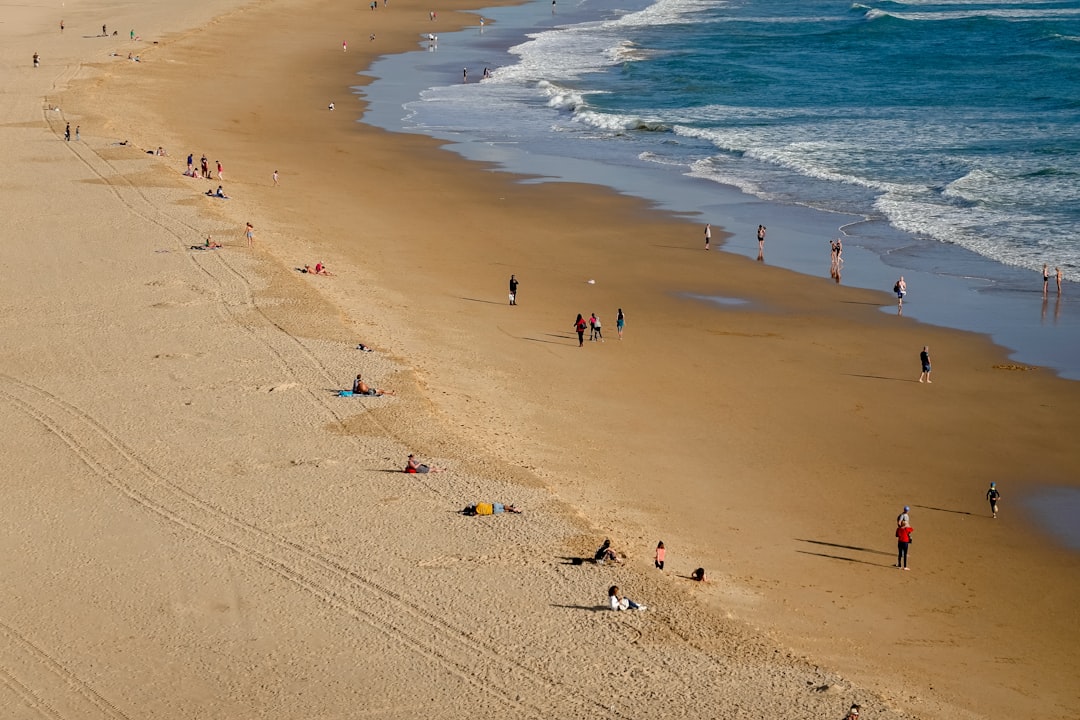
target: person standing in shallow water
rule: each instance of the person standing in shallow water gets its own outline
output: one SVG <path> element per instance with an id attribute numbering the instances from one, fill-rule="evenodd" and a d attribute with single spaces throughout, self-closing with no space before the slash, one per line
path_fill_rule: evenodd
<path id="1" fill-rule="evenodd" d="M 1048 265 L 1044 263 L 1042 274 L 1043 274 L 1043 296 L 1044 298 L 1048 295 L 1048 290 L 1049 274 Z"/>

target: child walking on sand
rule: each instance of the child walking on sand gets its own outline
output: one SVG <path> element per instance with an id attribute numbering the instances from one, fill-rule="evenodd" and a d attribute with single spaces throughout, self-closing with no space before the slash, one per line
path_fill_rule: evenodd
<path id="1" fill-rule="evenodd" d="M 655 567 L 663 572 L 666 552 L 665 546 L 663 541 L 659 541 L 655 553 Z"/>

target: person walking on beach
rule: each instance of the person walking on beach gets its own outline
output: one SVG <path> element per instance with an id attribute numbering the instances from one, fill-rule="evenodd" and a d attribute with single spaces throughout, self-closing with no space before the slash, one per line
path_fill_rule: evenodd
<path id="1" fill-rule="evenodd" d="M 512 306 L 516 305 L 516 297 L 518 290 L 519 282 L 513 273 L 509 280 L 509 304 Z"/>
<path id="2" fill-rule="evenodd" d="M 898 515 L 897 520 L 897 526 L 898 528 L 906 524 L 910 524 L 910 520 L 909 516 L 910 506 L 904 506 L 902 513 Z"/>
<path id="3" fill-rule="evenodd" d="M 210 179 L 208 160 L 204 154 L 200 160 L 200 164 L 201 174 L 204 179 Z"/>
<path id="4" fill-rule="evenodd" d="M 894 286 L 894 292 L 896 293 L 898 302 L 898 315 L 902 315 L 903 301 L 906 294 L 906 283 L 903 276 L 900 277 Z"/>
<path id="5" fill-rule="evenodd" d="M 589 327 L 589 338 L 590 342 L 596 341 L 596 322 L 597 318 L 595 313 L 591 313 L 588 323 Z"/>
<path id="6" fill-rule="evenodd" d="M 594 337 L 596 341 L 605 342 L 602 336 L 602 326 L 601 319 L 594 312 L 592 316 L 593 322 L 593 327 Z"/>
<path id="7" fill-rule="evenodd" d="M 468 68 L 466 67 L 464 68 L 463 69 L 463 82 L 467 83 L 468 79 Z"/>
<path id="8" fill-rule="evenodd" d="M 1057 290 L 1057 294 L 1060 298 L 1062 292 L 1062 288 L 1063 274 L 1060 267 L 1055 267 L 1056 286 Z"/>
<path id="9" fill-rule="evenodd" d="M 986 494 L 986 497 L 991 506 L 992 517 L 996 519 L 998 510 L 998 502 L 1001 496 L 999 491 L 997 490 L 995 482 L 991 482 L 988 490 Z"/>
<path id="10" fill-rule="evenodd" d="M 908 570 L 907 564 L 908 550 L 912 540 L 913 529 L 907 522 L 896 529 L 896 536 L 898 540 L 898 558 L 896 567 Z"/>
<path id="11" fill-rule="evenodd" d="M 623 339 L 623 335 L 625 324 L 625 315 L 621 307 L 620 309 L 619 307 L 617 315 L 617 331 L 619 340 Z"/>
<path id="12" fill-rule="evenodd" d="M 579 347 L 583 347 L 584 341 L 584 335 L 587 324 L 582 315 L 579 313 L 574 324 L 574 328 L 578 336 L 579 342 Z"/>
<path id="13" fill-rule="evenodd" d="M 71 138 L 71 132 L 70 123 L 67 123 L 65 129 L 64 134 L 65 140 L 70 142 Z"/>
<path id="14" fill-rule="evenodd" d="M 704 237 L 705 249 L 706 251 L 710 250 L 711 234 L 711 224 L 707 223 L 704 230 Z"/>
<path id="15" fill-rule="evenodd" d="M 223 168 L 222 164 L 219 159 L 216 163 L 217 176 L 219 181 L 223 180 Z"/>
<path id="16" fill-rule="evenodd" d="M 765 240 L 766 234 L 766 227 L 760 224 L 758 225 L 757 232 L 757 237 L 759 248 L 759 256 L 763 256 L 763 248 Z"/>
<path id="17" fill-rule="evenodd" d="M 253 226 L 250 222 L 246 223 L 245 235 L 247 242 L 248 247 L 251 248 L 253 245 L 254 240 L 253 233 Z"/>
<path id="18" fill-rule="evenodd" d="M 347 41 L 345 40 L 343 40 L 342 44 L 343 52 L 347 52 Z"/>
<path id="19" fill-rule="evenodd" d="M 655 567 L 663 572 L 666 553 L 666 549 L 663 541 L 659 541 L 655 553 Z"/>
<path id="20" fill-rule="evenodd" d="M 931 371 L 931 363 L 928 350 L 928 346 L 924 346 L 924 347 L 920 354 L 920 359 L 922 371 L 919 380 L 920 384 L 924 382 L 932 384 L 930 377 Z"/>
<path id="21" fill-rule="evenodd" d="M 76 127 L 75 134 L 75 140 L 80 142 L 81 138 L 81 126 L 77 125 Z"/>
<path id="22" fill-rule="evenodd" d="M 1048 290 L 1049 274 L 1048 265 L 1044 263 L 1042 274 L 1043 276 L 1043 296 L 1044 298 L 1048 295 Z"/>
<path id="23" fill-rule="evenodd" d="M 272 175 L 273 183 L 274 187 L 278 186 L 279 182 L 279 177 L 278 170 L 274 170 Z"/>

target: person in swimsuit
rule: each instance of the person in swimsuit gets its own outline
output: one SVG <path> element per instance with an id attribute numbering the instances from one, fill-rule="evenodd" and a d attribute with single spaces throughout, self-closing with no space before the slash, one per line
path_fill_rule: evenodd
<path id="1" fill-rule="evenodd" d="M 766 229 L 764 225 L 759 224 L 757 231 L 757 238 L 759 246 L 759 256 L 763 254 L 763 248 L 765 240 L 766 234 Z"/>
<path id="2" fill-rule="evenodd" d="M 1057 290 L 1057 294 L 1060 298 L 1062 291 L 1063 274 L 1062 271 L 1059 267 L 1055 267 L 1056 286 Z"/>
<path id="3" fill-rule="evenodd" d="M 1047 263 L 1043 265 L 1043 296 L 1046 297 L 1048 293 L 1049 272 Z"/>
<path id="4" fill-rule="evenodd" d="M 395 395 L 395 392 L 376 388 L 372 388 L 363 381 L 359 373 L 354 381 L 352 390 L 354 394 L 369 396 Z"/>

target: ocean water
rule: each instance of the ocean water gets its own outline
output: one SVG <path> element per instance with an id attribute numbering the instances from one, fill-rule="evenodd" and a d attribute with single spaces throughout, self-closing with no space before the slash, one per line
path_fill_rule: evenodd
<path id="1" fill-rule="evenodd" d="M 845 238 L 845 283 L 889 290 L 898 274 L 906 274 L 911 292 L 905 314 L 932 322 L 988 333 L 1015 351 L 1018 360 L 1051 366 L 1067 377 L 1080 378 L 1080 160 L 1080 4 L 1060 1 L 846 2 L 830 0 L 659 0 L 653 3 L 586 0 L 554 6 L 540 0 L 518 7 L 483 10 L 492 23 L 418 43 L 419 52 L 382 60 L 369 71 L 379 79 L 362 91 L 372 103 L 364 122 L 446 138 L 464 155 L 551 180 L 599 182 L 653 200 L 663 208 L 710 218 L 721 212 L 736 233 L 727 250 L 757 255 L 751 232 L 759 219 L 769 226 L 768 262 L 824 275 L 830 238 Z M 1061 268 L 1066 279 L 1065 297 L 1042 299 L 1042 264 Z M 462 67 L 470 67 L 469 83 L 462 82 Z"/>

